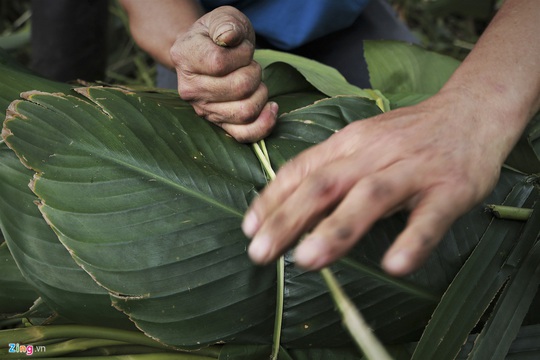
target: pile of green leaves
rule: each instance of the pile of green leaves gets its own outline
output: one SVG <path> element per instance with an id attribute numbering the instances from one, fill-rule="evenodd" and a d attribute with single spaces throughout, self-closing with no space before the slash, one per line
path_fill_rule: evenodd
<path id="1" fill-rule="evenodd" d="M 255 267 L 245 253 L 248 243 L 239 226 L 249 203 L 268 182 L 265 172 L 251 145 L 239 144 L 219 128 L 197 117 L 191 107 L 171 91 L 96 86 L 76 87 L 40 79 L 2 56 L 0 60 L 0 108 L 7 108 L 0 148 L 0 227 L 5 240 L 0 246 L 0 326 L 10 327 L 22 320 L 31 326 L 0 331 L 0 356 L 8 354 L 8 343 L 44 345 L 48 351 L 33 356 L 94 356 L 136 354 L 133 358 L 226 359 L 267 359 L 271 351 L 276 315 L 281 319 L 279 359 L 355 359 L 361 356 L 343 327 L 321 275 L 297 269 L 286 254 L 283 267 L 284 281 L 278 285 L 276 266 Z M 513 167 L 503 169 L 499 183 L 485 203 L 527 210 L 528 220 L 499 219 L 480 205 L 458 220 L 423 268 L 403 280 L 390 277 L 379 268 L 379 259 L 405 224 L 406 214 L 401 213 L 377 223 L 347 257 L 330 267 L 346 292 L 396 359 L 504 358 L 507 353 L 539 354 L 540 322 L 530 315 L 540 308 L 534 300 L 540 281 L 540 222 L 538 181 L 540 144 L 540 126 L 534 121 L 511 157 Z M 348 124 L 377 114 L 382 110 L 413 104 L 434 94 L 458 65 L 456 61 L 399 42 L 368 42 L 365 47 L 374 90 L 361 90 L 347 83 L 335 70 L 296 56 L 261 50 L 255 55 L 262 67 L 271 98 L 281 106 L 278 126 L 265 141 L 268 157 L 274 170 L 309 146 L 319 143 Z M 276 303 L 282 300 L 284 309 L 276 314 Z"/>

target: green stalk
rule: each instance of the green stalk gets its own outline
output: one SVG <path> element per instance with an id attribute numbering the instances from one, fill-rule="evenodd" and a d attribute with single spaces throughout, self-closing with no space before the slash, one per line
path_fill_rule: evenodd
<path id="1" fill-rule="evenodd" d="M 154 86 L 153 81 L 149 73 L 148 67 L 144 62 L 144 60 L 140 57 L 142 56 L 137 56 L 135 57 L 134 57 L 133 61 L 136 66 L 137 70 L 140 75 L 141 79 L 145 85 L 150 87 Z"/>
<path id="2" fill-rule="evenodd" d="M 284 299 L 284 269 L 285 265 L 283 255 L 277 260 L 277 280 L 276 303 L 276 310 L 274 326 L 273 343 L 272 347 L 271 360 L 276 360 L 278 357 L 281 340 L 281 332 L 283 319 Z M 253 146 L 255 152 L 266 174 L 268 180 L 273 180 L 276 175 L 271 165 L 267 149 L 264 140 L 260 140 L 258 143 L 254 143 Z"/>
<path id="3" fill-rule="evenodd" d="M 271 165 L 267 149 L 264 140 L 260 140 L 259 142 L 252 144 L 257 157 L 261 164 L 264 170 L 267 175 L 268 180 L 272 180 L 277 176 Z"/>
<path id="4" fill-rule="evenodd" d="M 283 320 L 284 302 L 284 267 L 285 269 L 284 260 L 284 256 L 280 256 L 277 262 L 277 280 L 276 303 L 276 312 L 274 325 L 274 329 L 272 350 L 271 359 L 274 360 L 278 359 L 278 356 L 280 348 L 282 325 Z"/>
<path id="5" fill-rule="evenodd" d="M 0 344 L 16 343 L 29 344 L 51 339 L 61 339 L 84 338 L 101 339 L 114 340 L 132 344 L 143 345 L 163 349 L 171 349 L 171 348 L 156 341 L 139 332 L 104 327 L 75 325 L 51 325 L 47 326 L 34 326 L 0 331 Z"/>
<path id="6" fill-rule="evenodd" d="M 208 357 L 185 353 L 155 353 L 153 354 L 146 354 L 124 355 L 103 356 L 77 357 L 61 357 L 62 360 L 218 360 L 214 357 Z M 7 359 L 25 359 L 29 356 L 22 357 L 12 356 L 15 354 L 10 354 L 11 356 Z M 60 358 L 52 357 L 48 357 L 40 359 L 44 360 L 57 360 Z"/>
<path id="7" fill-rule="evenodd" d="M 528 208 L 524 208 L 508 206 L 500 205 L 486 205 L 487 209 L 491 211 L 495 217 L 502 219 L 523 221 L 527 221 L 532 213 L 533 210 Z"/>
<path id="8" fill-rule="evenodd" d="M 109 346 L 124 345 L 128 343 L 114 340 L 96 339 L 78 338 L 52 344 L 44 345 L 38 345 L 34 343 L 31 343 L 36 350 L 37 346 L 46 350 L 38 352 L 36 351 L 32 354 L 32 358 L 55 357 L 70 354 L 94 348 L 98 347 Z M 9 349 L 0 349 L 0 358 L 6 357 L 10 356 Z"/>
<path id="9" fill-rule="evenodd" d="M 323 268 L 320 272 L 330 290 L 331 295 L 342 316 L 343 323 L 358 346 L 365 355 L 368 360 L 391 360 L 392 358 L 388 353 L 384 347 L 375 336 L 365 321 L 363 317 L 352 302 L 343 291 L 337 280 L 332 273 L 329 268 Z"/>
<path id="10" fill-rule="evenodd" d="M 131 331 L 89 326 L 71 325 L 50 325 L 48 326 L 36 326 L 0 331 L 0 358 L 16 358 L 5 345 L 12 343 L 34 345 L 33 357 L 40 358 L 50 358 L 83 352 L 92 349 L 116 346 L 132 346 L 145 347 L 147 350 L 145 354 L 130 354 L 114 356 L 100 356 L 95 358 L 104 359 L 165 359 L 172 358 L 182 360 L 218 359 L 220 347 L 212 347 L 191 351 L 174 349 L 157 342 L 147 337 L 143 334 Z M 38 347 L 44 349 L 39 352 Z M 84 357 L 88 359 L 95 357 Z"/>
<path id="11" fill-rule="evenodd" d="M 331 295 L 342 316 L 343 323 L 360 349 L 366 356 L 368 360 L 390 360 L 392 359 L 384 347 L 374 335 L 362 316 L 353 303 L 347 296 L 331 272 L 328 268 L 324 268 L 320 272 L 328 287 Z M 283 312 L 284 292 L 284 258 L 282 255 L 278 261 L 277 275 L 278 279 L 276 312 L 273 343 L 271 359 L 276 360 L 279 353 Z M 254 151 L 269 179 L 273 180 L 276 175 L 271 165 L 267 150 L 264 141 L 263 140 L 253 144 Z"/>

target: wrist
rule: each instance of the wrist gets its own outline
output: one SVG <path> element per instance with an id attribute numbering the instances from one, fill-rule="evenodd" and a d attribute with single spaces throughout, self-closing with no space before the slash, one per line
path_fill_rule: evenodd
<path id="1" fill-rule="evenodd" d="M 472 137 L 477 145 L 484 149 L 485 156 L 489 157 L 502 165 L 508 155 L 519 139 L 528 122 L 535 113 L 531 113 L 532 104 L 514 94 L 508 89 L 486 81 L 478 86 L 449 81 L 434 98 L 438 98 L 438 102 L 446 104 L 448 111 L 453 112 L 452 120 L 472 133 Z"/>

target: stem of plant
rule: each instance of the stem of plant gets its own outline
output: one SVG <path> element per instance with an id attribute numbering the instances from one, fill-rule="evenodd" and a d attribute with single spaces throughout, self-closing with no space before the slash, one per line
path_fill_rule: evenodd
<path id="1" fill-rule="evenodd" d="M 20 328 L 0 331 L 0 344 L 19 343 L 32 343 L 46 346 L 46 352 L 36 352 L 32 355 L 37 358 L 62 356 L 100 347 L 124 345 L 136 345 L 145 346 L 152 353 L 145 357 L 141 354 L 141 359 L 167 359 L 167 355 L 175 355 L 174 359 L 218 359 L 220 347 L 211 347 L 198 350 L 187 351 L 174 349 L 157 342 L 138 332 L 82 325 L 49 325 L 47 326 L 34 326 L 26 328 Z M 8 354 L 8 349 L 0 348 L 0 358 Z M 101 359 L 109 357 L 97 357 Z M 135 354 L 128 354 L 134 357 Z M 118 357 L 110 357 L 115 359 Z"/>
<path id="2" fill-rule="evenodd" d="M 284 258 L 282 255 L 277 262 L 277 280 L 276 303 L 276 311 L 274 325 L 273 343 L 272 350 L 271 359 L 276 360 L 278 357 L 280 346 L 284 304 Z M 273 180 L 276 175 L 271 165 L 267 149 L 264 140 L 260 140 L 259 142 L 252 144 L 257 157 L 259 160 L 269 181 Z"/>
<path id="3" fill-rule="evenodd" d="M 354 304 L 347 296 L 332 273 L 329 268 L 323 268 L 320 272 L 328 287 L 331 295 L 341 315 L 343 323 L 355 342 L 366 356 L 368 360 L 391 360 L 392 358 L 388 353 L 384 347 L 375 336 Z M 278 280 L 276 314 L 274 331 L 273 346 L 271 359 L 276 360 L 279 352 L 283 311 L 284 281 L 284 258 L 282 255 L 278 261 Z M 271 164 L 264 140 L 253 144 L 254 150 L 269 180 L 273 180 L 276 176 Z"/>
<path id="4" fill-rule="evenodd" d="M 487 209 L 491 211 L 495 217 L 502 219 L 514 220 L 523 221 L 527 221 L 532 213 L 532 209 L 515 207 L 500 205 L 486 205 Z"/>
<path id="5" fill-rule="evenodd" d="M 384 347 L 375 336 L 354 304 L 347 296 L 332 273 L 329 268 L 323 268 L 320 272 L 330 290 L 331 295 L 337 307 L 341 314 L 343 323 L 359 348 L 369 360 L 392 360 L 392 358 L 388 353 Z"/>
<path id="6" fill-rule="evenodd" d="M 17 343 L 34 343 L 45 340 L 54 339 L 88 338 L 112 340 L 130 343 L 131 344 L 143 345 L 163 349 L 172 349 L 149 338 L 142 333 L 138 332 L 102 327 L 75 325 L 51 325 L 49 326 L 36 326 L 0 331 L 0 344 Z"/>

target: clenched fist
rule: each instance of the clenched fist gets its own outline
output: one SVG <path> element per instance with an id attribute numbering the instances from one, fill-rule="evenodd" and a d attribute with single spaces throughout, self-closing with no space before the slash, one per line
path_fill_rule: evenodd
<path id="1" fill-rule="evenodd" d="M 233 7 L 224 6 L 208 13 L 195 22 L 188 31 L 180 35 L 172 47 L 170 53 L 178 75 L 178 89 L 180 97 L 189 102 L 194 108 L 198 115 L 220 126 L 239 142 L 250 142 L 258 140 L 268 135 L 275 123 L 278 107 L 276 103 L 268 101 L 268 91 L 261 79 L 261 66 L 253 60 L 255 44 L 255 33 L 248 18 Z"/>

